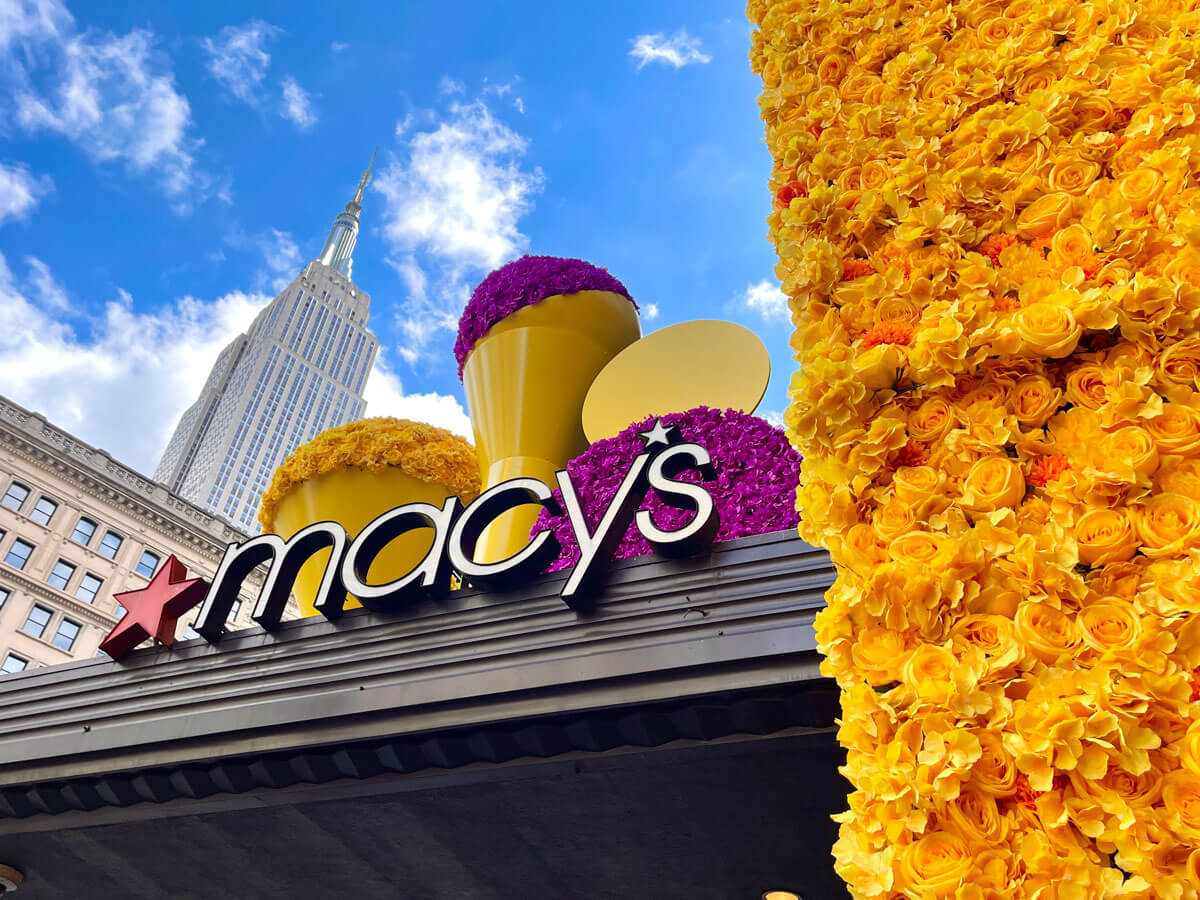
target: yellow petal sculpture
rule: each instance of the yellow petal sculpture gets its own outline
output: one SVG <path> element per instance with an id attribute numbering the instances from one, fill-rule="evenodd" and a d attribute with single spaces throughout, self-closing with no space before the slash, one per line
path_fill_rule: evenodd
<path id="1" fill-rule="evenodd" d="M 802 537 L 828 548 L 839 575 L 815 624 L 824 669 L 841 687 L 840 735 L 851 792 L 834 849 L 835 865 L 856 900 L 1196 899 L 1200 894 L 1200 287 L 1200 174 L 1196 109 L 1200 91 L 1200 12 L 1193 1 L 1070 0 L 910 2 L 752 0 L 753 64 L 765 83 L 760 102 L 773 159 L 771 233 L 794 323 L 798 362 L 785 423 L 804 459 L 798 496 Z"/>
<path id="2" fill-rule="evenodd" d="M 457 495 L 467 504 L 480 493 L 474 449 L 465 439 L 436 426 L 391 418 L 372 418 L 329 429 L 295 451 L 275 472 L 258 514 L 264 531 L 277 533 L 286 539 L 308 525 L 321 521 L 338 521 L 351 538 L 378 515 L 400 505 L 420 501 L 440 506 L 449 495 Z M 412 569 L 432 546 L 432 534 L 424 529 L 399 536 L 380 552 L 369 569 L 368 582 L 378 585 L 400 577 Z M 315 615 L 314 600 L 330 551 L 322 549 L 301 567 L 294 590 L 302 615 Z M 350 599 L 345 608 L 359 607 L 358 601 Z"/>
<path id="3" fill-rule="evenodd" d="M 456 350 L 475 436 L 480 474 L 484 489 L 515 477 L 532 477 L 554 485 L 554 473 L 589 446 L 581 424 L 583 402 L 595 376 L 618 352 L 639 338 L 640 329 L 636 308 L 623 285 L 604 270 L 580 260 L 526 256 L 491 273 L 476 290 L 462 317 Z M 500 517 L 484 532 L 476 551 L 477 562 L 492 562 L 507 558 L 525 546 L 540 507 L 521 506 Z"/>

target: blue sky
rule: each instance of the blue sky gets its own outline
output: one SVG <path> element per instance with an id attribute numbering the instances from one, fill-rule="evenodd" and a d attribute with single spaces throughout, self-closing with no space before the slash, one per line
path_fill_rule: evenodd
<path id="1" fill-rule="evenodd" d="M 369 414 L 403 415 L 465 428 L 452 348 L 457 315 L 470 290 L 488 270 L 524 252 L 579 256 L 610 268 L 644 307 L 643 331 L 695 318 L 731 318 L 759 332 L 771 351 L 774 373 L 762 413 L 782 410 L 790 367 L 787 314 L 772 273 L 774 254 L 765 237 L 770 163 L 757 114 L 758 85 L 747 63 L 750 30 L 740 3 L 691 2 L 382 4 L 251 3 L 238 5 L 0 0 L 0 333 L 0 391 L 142 470 L 151 471 L 178 415 L 195 397 L 216 353 L 320 248 L 334 216 L 349 198 L 374 146 L 380 147 L 355 258 L 354 281 L 372 296 L 371 325 L 382 341 L 380 361 L 368 384 Z"/>

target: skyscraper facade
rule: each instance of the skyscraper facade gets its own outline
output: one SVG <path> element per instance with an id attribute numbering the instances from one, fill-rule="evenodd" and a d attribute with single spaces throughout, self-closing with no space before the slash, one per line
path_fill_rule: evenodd
<path id="1" fill-rule="evenodd" d="M 370 297 L 350 280 L 363 194 L 372 173 L 369 165 L 352 200 L 336 218 L 319 258 L 307 264 L 298 277 L 259 313 L 248 331 L 222 349 L 196 402 L 183 413 L 153 476 L 170 490 L 247 531 L 257 532 L 256 518 L 261 497 L 275 468 L 297 447 L 325 429 L 362 417 L 365 409 L 363 390 L 378 349 L 378 340 L 367 328 Z"/>

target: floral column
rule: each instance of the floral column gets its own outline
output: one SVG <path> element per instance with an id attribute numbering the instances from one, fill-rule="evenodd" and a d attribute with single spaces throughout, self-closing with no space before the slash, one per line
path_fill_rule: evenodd
<path id="1" fill-rule="evenodd" d="M 817 625 L 825 672 L 840 684 L 850 797 L 835 852 L 837 869 L 857 898 L 1197 898 L 1200 882 L 1200 577 L 1200 123 L 1200 16 L 1189 2 L 871 2 L 867 0 L 752 0 L 753 66 L 764 80 L 761 108 L 774 161 L 770 229 L 780 260 L 777 271 L 793 311 L 797 360 L 786 426 L 804 457 L 798 501 L 803 536 L 828 548 L 840 573 Z"/>

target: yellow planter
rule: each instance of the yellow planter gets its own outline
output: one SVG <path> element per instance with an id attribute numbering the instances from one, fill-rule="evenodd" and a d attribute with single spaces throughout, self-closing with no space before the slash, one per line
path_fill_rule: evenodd
<path id="1" fill-rule="evenodd" d="M 641 336 L 637 311 L 628 298 L 611 292 L 583 291 L 575 294 L 554 296 L 519 310 L 492 327 L 465 358 L 463 382 L 473 427 L 483 490 L 515 477 L 532 477 L 554 485 L 554 473 L 589 446 L 582 427 L 582 408 L 588 390 L 597 374 L 618 352 Z M 483 534 L 475 554 L 478 562 L 495 562 L 516 553 L 525 545 L 540 508 L 527 504 L 499 517 Z"/>
<path id="2" fill-rule="evenodd" d="M 359 468 L 350 468 L 331 471 L 297 485 L 279 500 L 275 512 L 274 531 L 286 539 L 308 525 L 322 521 L 336 521 L 344 527 L 350 539 L 378 515 L 403 504 L 422 501 L 439 507 L 454 492 L 446 486 L 416 479 L 394 465 L 375 471 Z M 381 584 L 403 576 L 419 562 L 433 545 L 433 531 L 422 529 L 399 536 L 388 544 L 375 559 L 368 572 L 368 583 Z M 303 565 L 295 582 L 294 592 L 303 616 L 315 615 L 314 600 L 331 551 L 322 549 Z M 351 597 L 345 608 L 356 608 L 362 605 Z"/>

